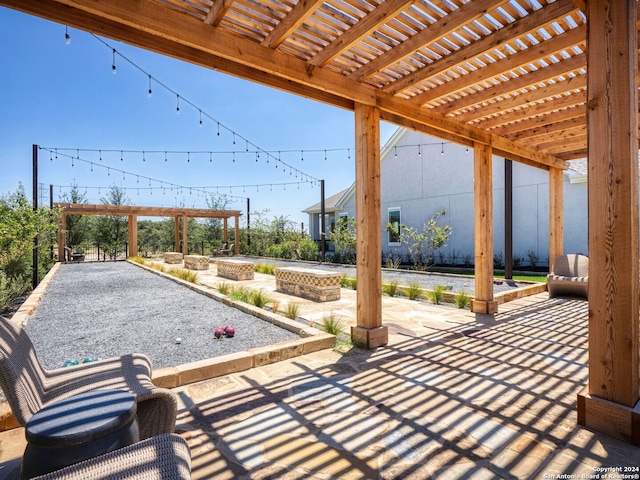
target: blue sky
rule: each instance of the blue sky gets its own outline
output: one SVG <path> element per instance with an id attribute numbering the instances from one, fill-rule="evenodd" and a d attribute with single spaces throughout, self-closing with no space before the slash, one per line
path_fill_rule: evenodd
<path id="1" fill-rule="evenodd" d="M 74 182 L 86 193 L 89 203 L 100 203 L 110 185 L 123 186 L 133 205 L 206 207 L 206 203 L 195 187 L 226 186 L 218 191 L 236 196 L 227 207 L 246 211 L 246 198 L 250 198 L 252 212 L 269 209 L 268 217 L 285 216 L 297 222 L 308 222 L 301 210 L 320 200 L 320 189 L 308 183 L 280 186 L 301 180 L 296 171 L 325 182 L 326 197 L 349 186 L 354 180 L 354 134 L 353 113 L 139 49 L 107 38 L 102 39 L 115 50 L 116 75 L 112 74 L 113 51 L 87 32 L 69 28 L 70 44 L 65 43 L 65 26 L 0 7 L 0 39 L 3 69 L 0 80 L 0 196 L 14 192 L 21 181 L 31 197 L 33 144 L 58 150 L 58 157 L 43 148 L 39 150 L 39 183 L 54 186 L 54 201 Z M 168 153 L 166 162 L 164 152 L 226 152 L 246 150 L 246 142 L 228 131 L 233 131 L 250 141 L 249 150 L 281 151 L 280 159 L 295 169 L 291 171 L 272 158 L 268 164 L 264 155 L 237 153 L 235 163 L 232 154 Z M 394 126 L 382 123 L 382 144 L 395 130 Z M 122 58 L 120 54 L 152 76 L 152 95 L 148 97 L 149 77 Z M 167 188 L 169 184 L 186 186 L 183 190 Z M 157 83 L 155 79 L 170 88 L 174 94 Z"/>

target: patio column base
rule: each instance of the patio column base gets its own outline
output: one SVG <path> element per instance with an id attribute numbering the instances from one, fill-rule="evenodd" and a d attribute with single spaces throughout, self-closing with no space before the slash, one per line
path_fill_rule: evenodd
<path id="1" fill-rule="evenodd" d="M 471 312 L 475 313 L 488 314 L 494 314 L 498 312 L 498 302 L 494 300 L 486 301 L 473 299 L 475 300 L 471 300 Z"/>
<path id="2" fill-rule="evenodd" d="M 351 327 L 351 335 L 353 343 L 360 346 L 370 349 L 387 344 L 388 342 L 388 327 L 383 326 L 372 328 L 367 328 L 359 326 Z"/>
<path id="3" fill-rule="evenodd" d="M 623 405 L 597 397 L 590 395 L 586 386 L 577 396 L 578 418 L 578 423 L 586 428 L 618 438 L 630 443 L 636 446 L 640 446 L 640 401 L 633 407 Z"/>

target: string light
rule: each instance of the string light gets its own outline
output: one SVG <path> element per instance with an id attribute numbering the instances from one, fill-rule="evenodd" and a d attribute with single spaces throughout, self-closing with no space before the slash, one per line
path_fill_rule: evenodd
<path id="1" fill-rule="evenodd" d="M 68 26 L 65 26 L 65 41 L 68 46 L 71 42 L 71 38 L 68 32 Z"/>
<path id="2" fill-rule="evenodd" d="M 112 73 L 115 75 L 117 72 L 115 62 L 115 58 L 116 50 L 114 49 L 112 49 Z"/>
<path id="3" fill-rule="evenodd" d="M 441 151 L 441 155 L 444 155 L 444 143 L 442 143 Z"/>
<path id="4" fill-rule="evenodd" d="M 177 101 L 176 108 L 176 112 L 179 116 L 180 112 L 180 96 L 178 95 L 176 95 Z"/>
<path id="5" fill-rule="evenodd" d="M 148 75 L 148 97 L 151 97 L 152 95 L 151 75 Z"/>

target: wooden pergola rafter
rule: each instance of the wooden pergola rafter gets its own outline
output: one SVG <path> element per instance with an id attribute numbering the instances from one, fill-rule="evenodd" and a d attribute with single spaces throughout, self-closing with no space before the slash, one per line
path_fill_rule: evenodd
<path id="1" fill-rule="evenodd" d="M 379 234 L 370 227 L 380 224 L 379 119 L 474 148 L 475 249 L 476 283 L 473 311 L 490 315 L 498 309 L 492 294 L 492 157 L 497 155 L 549 171 L 550 259 L 563 252 L 562 171 L 567 168 L 567 160 L 589 157 L 589 250 L 592 255 L 590 315 L 592 357 L 588 393 L 581 398 L 581 421 L 640 443 L 640 295 L 638 237 L 638 6 L 635 0 L 448 0 L 250 0 L 0 0 L 2 5 L 315 100 L 354 111 L 356 137 L 356 197 L 358 248 L 358 326 L 351 334 L 368 348 L 386 343 L 387 333 L 381 323 Z"/>
<path id="2" fill-rule="evenodd" d="M 129 256 L 137 256 L 137 217 L 142 216 L 174 218 L 175 223 L 174 236 L 174 246 L 176 252 L 180 250 L 180 222 L 182 218 L 182 254 L 188 254 L 188 218 L 211 218 L 223 220 L 223 237 L 225 244 L 228 240 L 228 220 L 234 217 L 235 238 L 239 239 L 239 217 L 243 214 L 238 210 L 200 209 L 193 208 L 137 206 L 125 205 L 87 204 L 55 203 L 53 208 L 59 208 L 61 212 L 58 231 L 58 258 L 61 260 L 65 258 L 66 234 L 66 216 L 71 215 L 104 215 L 128 217 L 128 232 Z M 235 254 L 239 254 L 239 243 L 236 239 L 235 246 Z"/>

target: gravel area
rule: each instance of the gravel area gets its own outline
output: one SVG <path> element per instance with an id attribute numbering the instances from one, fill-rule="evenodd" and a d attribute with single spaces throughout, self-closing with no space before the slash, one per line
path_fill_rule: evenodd
<path id="1" fill-rule="evenodd" d="M 472 295 L 475 288 L 474 278 L 470 276 L 423 272 L 408 270 L 403 270 L 383 269 L 382 276 L 383 283 L 389 283 L 393 281 L 397 281 L 399 285 L 407 286 L 413 283 L 417 283 L 421 288 L 428 289 L 432 289 L 438 285 L 451 286 L 450 290 L 457 293 L 464 291 Z M 338 271 L 342 274 L 346 274 L 350 278 L 356 278 L 356 270 L 355 266 L 351 266 L 328 263 L 319 264 L 319 263 L 308 262 L 303 265 L 299 262 L 276 259 L 255 257 L 243 257 L 242 258 L 258 263 L 262 263 L 273 264 L 279 266 L 303 266 L 309 268 L 317 268 Z M 494 283 L 494 294 L 523 286 L 524 284 L 512 281 L 498 281 L 498 283 Z"/>
<path id="2" fill-rule="evenodd" d="M 160 276 L 125 262 L 64 264 L 57 273 L 34 314 L 28 321 L 26 329 L 35 346 L 40 362 L 48 369 L 61 367 L 67 359 L 81 360 L 90 356 L 105 358 L 139 351 L 150 357 L 154 368 L 178 365 L 299 338 L 293 333 L 231 307 Z M 215 326 L 234 325 L 236 332 L 235 337 L 216 340 L 213 335 Z"/>

